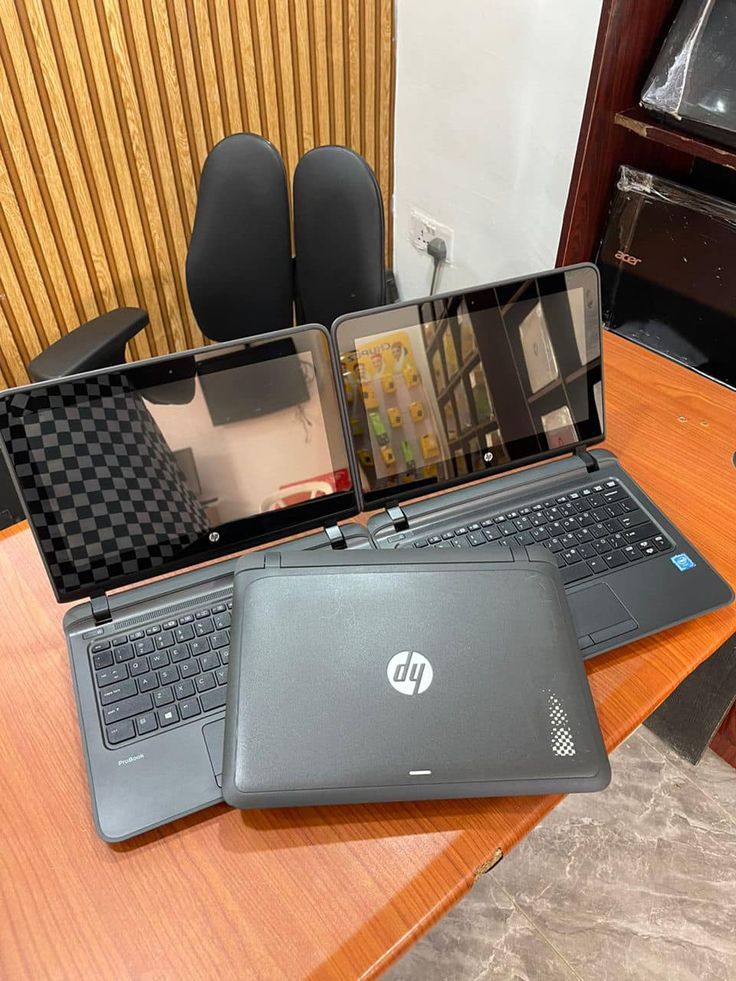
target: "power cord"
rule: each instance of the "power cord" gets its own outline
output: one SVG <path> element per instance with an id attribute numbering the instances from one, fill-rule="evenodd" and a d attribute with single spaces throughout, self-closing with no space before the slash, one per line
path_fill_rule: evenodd
<path id="1" fill-rule="evenodd" d="M 427 244 L 427 253 L 432 257 L 434 265 L 430 291 L 430 296 L 435 294 L 441 264 L 445 262 L 447 257 L 447 248 L 445 240 L 439 237 L 435 237 Z"/>

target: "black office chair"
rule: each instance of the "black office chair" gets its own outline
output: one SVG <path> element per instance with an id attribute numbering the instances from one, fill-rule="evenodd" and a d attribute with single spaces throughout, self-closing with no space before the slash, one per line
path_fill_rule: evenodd
<path id="1" fill-rule="evenodd" d="M 216 341 L 252 336 L 292 326 L 295 301 L 298 321 L 330 324 L 338 314 L 382 304 L 387 296 L 383 260 L 384 240 L 383 211 L 380 190 L 370 166 L 357 154 L 342 147 L 321 147 L 307 153 L 298 165 L 294 180 L 296 261 L 291 255 L 287 176 L 280 154 L 270 142 L 253 133 L 228 135 L 210 151 L 202 171 L 196 213 L 186 261 L 186 280 L 192 309 L 204 336 Z M 126 344 L 149 322 L 146 310 L 122 307 L 89 321 L 58 340 L 29 364 L 30 379 L 40 381 L 123 363 Z"/>

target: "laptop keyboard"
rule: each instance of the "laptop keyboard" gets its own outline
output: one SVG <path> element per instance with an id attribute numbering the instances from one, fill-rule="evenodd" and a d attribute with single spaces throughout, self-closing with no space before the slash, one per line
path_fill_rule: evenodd
<path id="1" fill-rule="evenodd" d="M 225 707 L 232 602 L 222 602 L 208 607 L 197 607 L 178 617 L 155 621 L 132 631 L 90 643 L 89 651 L 105 743 L 111 747 L 185 723 Z"/>
<path id="2" fill-rule="evenodd" d="M 618 480 L 610 479 L 549 499 L 541 500 L 518 509 L 479 518 L 465 525 L 443 531 L 419 540 L 402 542 L 397 547 L 471 548 L 490 543 L 497 545 L 543 545 L 554 554 L 563 583 L 567 585 L 588 579 L 673 549 L 673 543 L 641 509 Z"/>

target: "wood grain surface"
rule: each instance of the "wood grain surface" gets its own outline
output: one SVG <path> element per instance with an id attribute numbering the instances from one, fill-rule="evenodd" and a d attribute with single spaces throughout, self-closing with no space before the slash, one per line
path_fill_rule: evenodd
<path id="1" fill-rule="evenodd" d="M 393 5 L 391 0 L 43 0 L 0 0 L 0 388 L 25 382 L 27 362 L 57 338 L 97 314 L 127 304 L 147 309 L 151 326 L 131 343 L 132 357 L 139 358 L 200 345 L 204 342 L 188 305 L 183 264 L 194 215 L 199 174 L 208 151 L 227 134 L 250 130 L 264 135 L 280 149 L 290 175 L 300 156 L 315 145 L 335 143 L 354 147 L 375 169 L 387 209 L 392 193 L 393 76 Z M 387 256 L 392 255 L 388 222 Z"/>
<path id="2" fill-rule="evenodd" d="M 505 855 L 560 799 L 556 797 L 519 798 L 349 806 L 245 813 L 219 806 L 122 845 L 108 846 L 96 837 L 92 824 L 69 669 L 60 623 L 63 609 L 56 605 L 28 529 L 0 534 L 0 762 L 0 976 L 6 979 L 72 978 L 76 979 L 347 978 L 376 975 L 455 903 L 500 850 Z M 732 585 L 736 582 L 735 502 L 736 394 L 617 337 L 604 336 L 609 445 L 625 467 Z M 586 662 L 607 747 L 614 748 L 700 663 L 736 631 L 736 607 L 732 606 Z"/>

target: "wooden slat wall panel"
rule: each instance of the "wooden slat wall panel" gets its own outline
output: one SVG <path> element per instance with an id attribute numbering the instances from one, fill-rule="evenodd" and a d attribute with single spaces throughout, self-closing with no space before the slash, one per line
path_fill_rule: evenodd
<path id="1" fill-rule="evenodd" d="M 281 150 L 290 175 L 300 157 L 315 145 L 338 143 L 354 147 L 372 164 L 382 189 L 390 230 L 394 72 L 392 0 L 64 0 L 0 0 L 0 387 L 25 383 L 28 360 L 78 323 L 123 304 L 148 309 L 151 325 L 131 346 L 137 359 L 204 343 L 189 308 L 183 266 L 195 208 L 198 177 L 208 150 L 229 132 L 261 132 Z"/>

